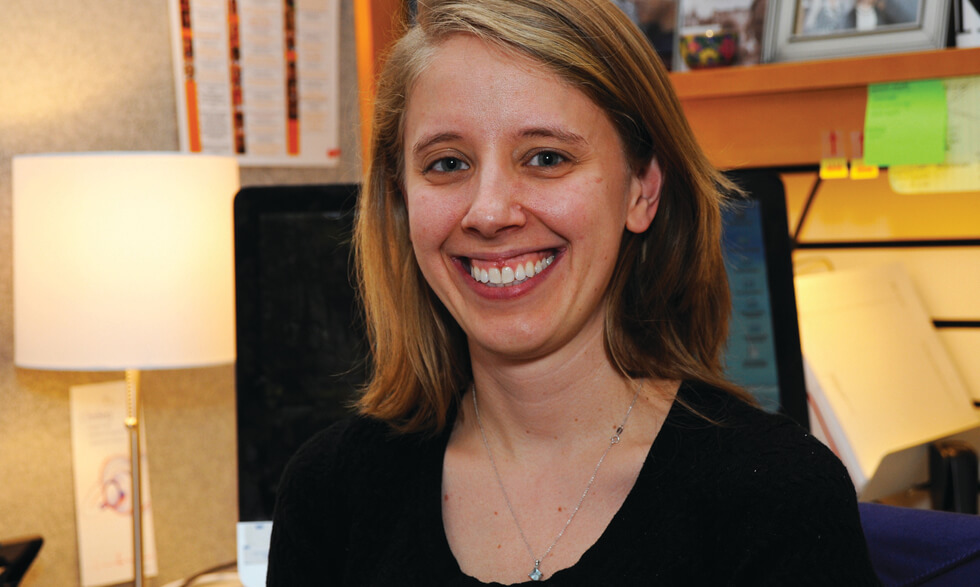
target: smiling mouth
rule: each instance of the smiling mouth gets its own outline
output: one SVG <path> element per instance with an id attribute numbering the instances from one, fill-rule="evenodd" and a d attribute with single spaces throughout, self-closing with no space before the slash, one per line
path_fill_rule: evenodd
<path id="1" fill-rule="evenodd" d="M 493 287 L 505 287 L 517 285 L 525 282 L 542 273 L 555 259 L 555 252 L 549 252 L 523 256 L 519 259 L 502 262 L 491 262 L 474 259 L 467 260 L 470 275 L 477 282 Z"/>

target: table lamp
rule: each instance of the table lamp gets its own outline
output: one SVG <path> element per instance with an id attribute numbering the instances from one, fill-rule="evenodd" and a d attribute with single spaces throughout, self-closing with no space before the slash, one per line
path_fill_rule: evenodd
<path id="1" fill-rule="evenodd" d="M 81 153 L 19 156 L 13 158 L 13 245 L 15 365 L 26 368 L 77 371 L 125 371 L 127 387 L 127 417 L 124 423 L 129 432 L 132 488 L 134 585 L 143 585 L 142 506 L 140 487 L 140 370 L 198 367 L 230 363 L 235 359 L 233 244 L 233 198 L 239 187 L 238 162 L 232 157 L 170 153 Z"/>

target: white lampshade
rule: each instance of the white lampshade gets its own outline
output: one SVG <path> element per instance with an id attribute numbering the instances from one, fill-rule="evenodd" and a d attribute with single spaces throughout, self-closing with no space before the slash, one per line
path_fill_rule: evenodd
<path id="1" fill-rule="evenodd" d="M 89 153 L 81 154 L 19 156 L 13 158 L 14 306 L 15 364 L 27 368 L 73 370 L 107 370 L 181 368 L 229 363 L 235 359 L 235 330 L 233 244 L 233 199 L 239 187 L 238 162 L 232 157 L 163 153 Z"/>

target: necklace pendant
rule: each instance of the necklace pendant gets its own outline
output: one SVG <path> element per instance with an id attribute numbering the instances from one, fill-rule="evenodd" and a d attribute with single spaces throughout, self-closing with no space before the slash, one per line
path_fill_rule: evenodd
<path id="1" fill-rule="evenodd" d="M 539 581 L 543 578 L 543 573 L 539 570 L 540 560 L 536 560 L 534 568 L 528 576 L 533 581 Z"/>

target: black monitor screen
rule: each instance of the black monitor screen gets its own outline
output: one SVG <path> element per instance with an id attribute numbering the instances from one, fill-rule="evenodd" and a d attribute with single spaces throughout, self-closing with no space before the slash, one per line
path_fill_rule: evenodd
<path id="1" fill-rule="evenodd" d="M 349 268 L 349 246 L 357 185 L 244 188 L 235 198 L 235 218 L 238 357 L 236 367 L 238 438 L 239 509 L 241 521 L 270 521 L 279 477 L 288 458 L 314 433 L 347 414 L 357 387 L 364 381 L 365 346 Z"/>

